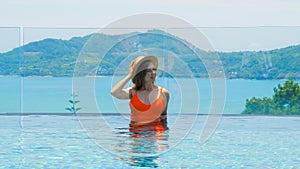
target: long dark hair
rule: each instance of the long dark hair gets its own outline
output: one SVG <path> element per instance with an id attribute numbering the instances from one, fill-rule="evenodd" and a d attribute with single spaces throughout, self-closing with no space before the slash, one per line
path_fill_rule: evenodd
<path id="1" fill-rule="evenodd" d="M 132 80 L 132 82 L 136 85 L 133 87 L 135 90 L 139 90 L 143 88 L 145 83 L 145 77 L 147 73 L 147 70 L 143 70 L 141 71 L 137 74 L 136 74 Z"/>

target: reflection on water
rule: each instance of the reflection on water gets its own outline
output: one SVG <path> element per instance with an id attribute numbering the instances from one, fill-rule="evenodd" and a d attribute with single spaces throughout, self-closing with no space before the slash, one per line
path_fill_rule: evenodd
<path id="1" fill-rule="evenodd" d="M 129 155 L 125 158 L 119 158 L 119 160 L 127 160 L 130 166 L 139 167 L 150 167 L 155 168 L 159 167 L 158 161 L 159 155 L 169 149 L 168 140 L 169 132 L 166 126 L 160 125 L 149 125 L 145 126 L 138 126 L 127 128 L 117 128 L 116 134 L 123 137 L 120 141 L 115 147 L 115 152 Z"/>
<path id="2" fill-rule="evenodd" d="M 154 161 L 157 160 L 158 156 L 142 157 L 134 157 L 134 156 L 130 158 L 130 166 L 141 167 L 150 167 L 155 168 L 159 167 L 157 163 Z"/>
<path id="3" fill-rule="evenodd" d="M 298 143 L 300 139 L 300 116 L 223 116 L 222 120 L 213 136 L 204 144 L 199 143 L 199 135 L 207 116 L 198 116 L 192 128 L 184 138 L 181 137 L 186 130 L 181 129 L 192 121 L 192 117 L 186 115 L 182 116 L 178 127 L 174 127 L 175 116 L 171 115 L 168 118 L 169 122 L 168 127 L 171 129 L 161 132 L 132 132 L 128 126 L 128 122 L 121 116 L 106 116 L 113 129 L 108 131 L 102 126 L 98 127 L 91 124 L 88 132 L 82 128 L 76 116 L 61 116 L 49 115 L 31 116 L 27 115 L 21 116 L 14 116 L 0 115 L 0 164 L 1 168 L 140 168 L 137 166 L 143 166 L 151 168 L 262 168 L 299 168 L 300 161 L 299 160 L 300 148 Z M 85 121 L 90 122 L 96 116 L 85 116 Z M 175 145 L 178 137 L 183 138 L 179 143 Z"/>

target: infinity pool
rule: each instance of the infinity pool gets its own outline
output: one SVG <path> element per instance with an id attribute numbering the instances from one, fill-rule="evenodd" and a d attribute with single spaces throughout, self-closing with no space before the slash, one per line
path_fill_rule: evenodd
<path id="1" fill-rule="evenodd" d="M 160 168 L 296 168 L 300 167 L 300 148 L 299 144 L 300 136 L 300 117 L 264 116 L 223 116 L 217 128 L 209 139 L 204 142 L 198 141 L 207 118 L 206 115 L 197 116 L 191 115 L 169 115 L 169 131 L 136 133 L 129 132 L 128 125 L 128 117 L 121 115 L 106 115 L 102 117 L 105 123 L 97 124 L 101 127 L 89 127 L 85 124 L 97 123 L 94 116 L 88 116 L 82 117 L 66 115 L 0 115 L 0 168 L 135 168 L 139 167 Z"/>

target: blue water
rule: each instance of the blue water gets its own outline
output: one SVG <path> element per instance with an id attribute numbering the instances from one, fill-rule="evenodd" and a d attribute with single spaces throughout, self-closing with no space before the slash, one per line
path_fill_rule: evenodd
<path id="1" fill-rule="evenodd" d="M 224 111 L 220 112 L 226 114 L 240 114 L 244 109 L 246 99 L 254 97 L 261 97 L 265 96 L 270 97 L 273 95 L 273 87 L 276 87 L 278 83 L 282 83 L 285 81 L 275 80 L 226 80 L 226 85 L 220 87 L 220 89 L 225 91 L 226 95 L 224 100 L 220 99 L 216 97 L 212 98 L 212 91 L 210 79 L 202 79 L 198 78 L 192 79 L 184 78 L 172 79 L 164 78 L 159 78 L 156 83 L 166 88 L 172 93 L 168 113 L 192 113 L 209 114 L 210 107 L 212 102 L 216 101 L 221 108 L 224 102 Z M 72 78 L 30 78 L 8 77 L 0 77 L 0 113 L 69 113 L 64 109 L 70 106 L 68 102 L 72 93 Z M 121 101 L 114 98 L 110 95 L 110 88 L 120 79 L 106 77 L 104 78 L 94 78 L 93 94 L 88 97 L 94 98 L 98 108 L 97 112 L 106 113 L 129 113 L 128 101 Z M 80 111 L 85 112 L 89 112 L 89 105 L 80 105 L 83 109 Z M 195 108 L 199 106 L 199 110 Z"/>
<path id="2" fill-rule="evenodd" d="M 138 167 L 161 168 L 296 168 L 300 167 L 300 148 L 298 144 L 300 137 L 300 117 L 260 116 L 223 116 L 218 128 L 206 142 L 198 142 L 207 116 L 205 115 L 198 116 L 186 115 L 181 116 L 181 122 L 177 123 L 179 116 L 174 114 L 169 116 L 169 126 L 170 130 L 158 133 L 132 133 L 128 131 L 128 119 L 120 115 L 107 115 L 103 117 L 110 129 L 105 131 L 104 126 L 100 128 L 96 127 L 83 128 L 81 123 L 95 121 L 95 116 L 85 116 L 80 118 L 76 116 L 39 115 L 21 116 L 14 116 L 0 115 L 0 168 L 134 168 Z M 186 130 L 190 123 L 195 120 L 191 130 Z M 102 133 L 100 135 L 91 135 L 90 131 Z M 176 136 L 185 136 L 179 138 Z"/>
<path id="3" fill-rule="evenodd" d="M 250 80 L 227 80 L 225 88 L 226 92 L 224 114 L 237 114 L 221 116 L 221 121 L 210 115 L 196 115 L 209 113 L 210 103 L 221 98 L 219 97 L 212 98 L 211 83 L 209 79 L 158 79 L 156 83 L 170 89 L 171 97 L 168 113 L 169 130 L 162 132 L 155 132 L 133 133 L 128 131 L 129 118 L 128 101 L 120 101 L 112 98 L 109 92 L 112 85 L 119 79 L 109 78 L 95 78 L 91 97 L 97 102 L 98 110 L 95 114 L 85 114 L 81 116 L 61 114 L 68 112 L 64 109 L 69 106 L 68 101 L 72 92 L 72 78 L 24 78 L 0 77 L 0 168 L 134 168 L 139 167 L 162 168 L 300 168 L 300 148 L 297 141 L 300 140 L 300 116 L 242 116 L 238 115 L 243 109 L 247 98 L 255 97 L 272 96 L 272 88 L 285 81 L 273 80 L 264 81 Z M 82 104 L 82 113 L 91 113 L 88 105 Z M 199 140 L 208 130 L 211 135 L 208 140 Z M 193 112 L 194 108 L 199 106 L 199 110 Z M 20 113 L 18 115 L 8 113 Z M 57 113 L 62 115 L 53 115 Z"/>

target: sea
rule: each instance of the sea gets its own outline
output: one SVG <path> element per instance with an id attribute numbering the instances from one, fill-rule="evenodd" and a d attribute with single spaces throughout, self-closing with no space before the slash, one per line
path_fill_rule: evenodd
<path id="1" fill-rule="evenodd" d="M 254 97 L 272 97 L 274 87 L 285 82 L 281 80 L 233 80 L 190 78 L 180 78 L 176 79 L 164 78 L 157 79 L 157 84 L 169 90 L 171 96 L 168 108 L 168 130 L 162 131 L 131 131 L 129 127 L 129 120 L 128 100 L 120 100 L 113 98 L 110 94 L 110 89 L 123 77 L 71 78 L 39 78 L 0 77 L 0 86 L 0 168 L 213 168 L 300 168 L 300 162 L 299 157 L 300 149 L 297 142 L 300 138 L 300 116 L 281 116 L 239 115 L 244 109 L 246 99 Z M 71 106 L 69 100 L 78 101 L 75 107 L 81 108 L 77 114 L 72 114 L 65 109 Z M 70 95 L 74 92 L 78 96 L 73 99 Z"/>
<path id="2" fill-rule="evenodd" d="M 76 100 L 80 102 L 74 106 L 82 108 L 78 112 L 103 113 L 129 113 L 128 100 L 120 100 L 111 96 L 110 89 L 123 77 L 88 77 L 79 79 L 70 77 L 0 77 L 0 113 L 70 113 L 66 108 L 71 107 L 69 100 Z M 170 99 L 167 113 L 207 114 L 215 113 L 220 114 L 241 114 L 245 107 L 246 100 L 255 97 L 259 98 L 266 97 L 270 97 L 274 94 L 273 89 L 279 84 L 283 84 L 285 80 L 255 80 L 233 79 L 216 79 L 194 78 L 157 78 L 156 85 L 166 88 L 170 93 Z M 91 101 L 96 108 L 91 109 Z M 132 86 L 132 82 L 129 82 L 126 87 Z M 72 94 L 78 96 L 73 99 Z"/>

